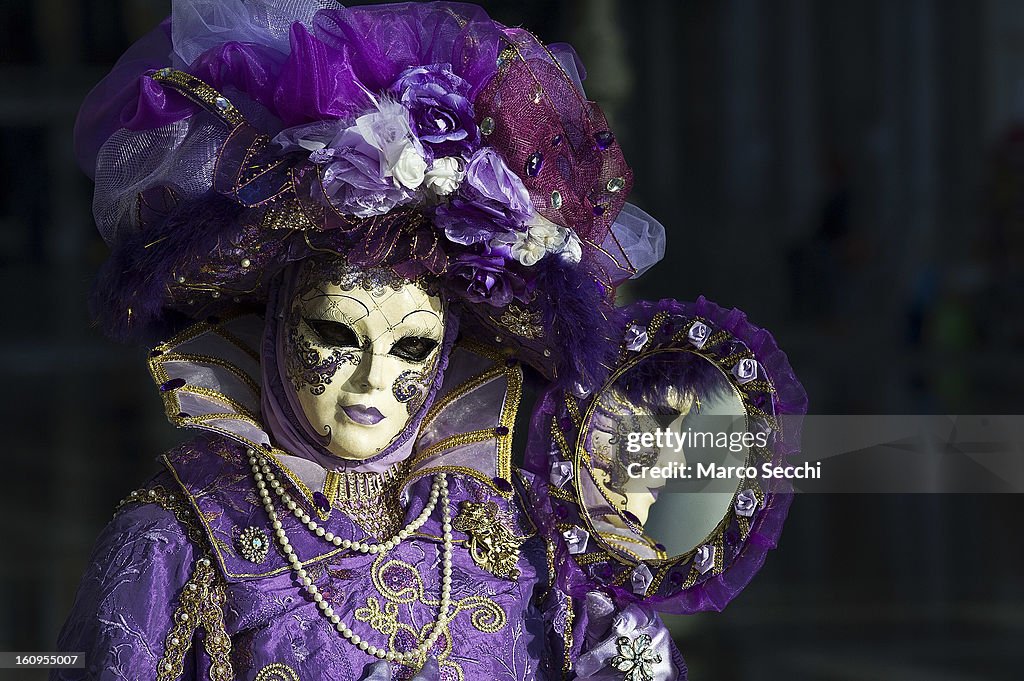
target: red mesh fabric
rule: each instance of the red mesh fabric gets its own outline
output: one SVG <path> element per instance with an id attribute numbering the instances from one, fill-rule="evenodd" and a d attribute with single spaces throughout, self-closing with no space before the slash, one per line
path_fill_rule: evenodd
<path id="1" fill-rule="evenodd" d="M 548 50 L 526 31 L 510 28 L 506 33 L 510 42 L 499 58 L 499 71 L 477 98 L 475 105 L 478 123 L 489 117 L 495 126 L 485 142 L 497 150 L 511 169 L 521 176 L 539 213 L 553 222 L 573 229 L 591 252 L 603 248 L 614 257 L 620 256 L 621 249 L 607 245 L 612 222 L 624 203 L 632 185 L 632 174 L 600 108 L 583 96 Z"/>

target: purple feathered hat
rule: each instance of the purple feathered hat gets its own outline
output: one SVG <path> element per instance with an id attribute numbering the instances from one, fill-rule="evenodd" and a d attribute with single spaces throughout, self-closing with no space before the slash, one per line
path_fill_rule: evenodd
<path id="1" fill-rule="evenodd" d="M 580 81 L 582 68 L 569 46 L 544 46 L 529 32 L 500 25 L 474 5 L 439 2 L 343 8 L 324 1 L 176 0 L 170 18 L 131 48 L 84 102 L 75 130 L 79 162 L 95 179 L 94 215 L 112 253 L 97 282 L 93 310 L 106 332 L 119 339 L 151 340 L 193 320 L 263 307 L 271 284 L 286 265 L 318 253 L 335 253 L 360 266 L 387 266 L 408 279 L 427 278 L 462 309 L 462 332 L 501 346 L 562 385 L 596 385 L 618 348 L 613 330 L 615 286 L 653 265 L 663 254 L 664 231 L 660 224 L 625 201 L 633 176 L 600 109 L 585 97 Z"/>

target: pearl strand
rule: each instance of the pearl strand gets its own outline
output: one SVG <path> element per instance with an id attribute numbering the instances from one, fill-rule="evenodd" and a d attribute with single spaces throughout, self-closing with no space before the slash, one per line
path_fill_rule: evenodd
<path id="1" fill-rule="evenodd" d="M 451 604 L 452 540 L 451 512 L 448 495 L 448 486 L 445 473 L 435 476 L 427 506 L 432 510 L 439 500 L 442 507 L 442 530 L 443 536 L 441 581 L 439 611 L 431 632 L 424 641 L 413 650 L 401 654 L 371 645 L 348 627 L 333 610 L 320 593 L 292 548 L 274 507 L 264 479 L 269 472 L 272 488 L 279 488 L 264 461 L 256 457 L 254 451 L 250 450 L 250 459 L 258 493 L 274 529 L 277 540 L 297 579 L 316 604 L 323 615 L 344 638 L 364 652 L 379 659 L 410 664 L 425 657 L 426 653 L 436 642 L 445 629 Z M 425 520 L 429 513 L 420 513 Z"/>
<path id="2" fill-rule="evenodd" d="M 301 508 L 287 493 L 264 460 L 256 456 L 254 450 L 250 452 L 250 461 L 254 475 L 259 473 L 266 482 L 278 495 L 287 508 L 313 533 L 338 547 L 371 554 L 383 553 L 392 549 L 418 530 L 427 520 L 434 510 L 438 497 L 438 482 L 435 478 L 427 503 L 419 515 L 389 539 L 378 543 L 371 543 L 340 538 L 326 531 Z"/>

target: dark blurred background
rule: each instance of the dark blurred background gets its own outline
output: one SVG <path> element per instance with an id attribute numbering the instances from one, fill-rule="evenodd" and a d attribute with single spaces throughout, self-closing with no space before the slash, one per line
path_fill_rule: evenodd
<path id="1" fill-rule="evenodd" d="M 602 104 L 636 174 L 635 202 L 665 222 L 669 237 L 666 259 L 626 293 L 627 297 L 692 299 L 699 295 L 745 310 L 754 323 L 772 330 L 808 390 L 812 414 L 1023 414 L 1024 393 L 1024 4 L 1013 0 L 907 1 L 580 0 L 553 2 L 483 2 L 496 20 L 533 29 L 543 40 L 574 43 L 588 69 L 587 94 Z M 5 518 L 0 578 L 0 650 L 52 651 L 92 542 L 120 498 L 158 469 L 153 457 L 185 436 L 167 425 L 145 367 L 145 350 L 110 344 L 89 324 L 85 295 L 106 249 L 90 221 L 91 184 L 74 165 L 70 135 L 78 103 L 128 45 L 165 16 L 169 2 L 152 0 L 2 0 L 0 19 L 0 367 L 4 445 L 0 517 Z M 796 499 L 779 547 L 750 587 L 723 612 L 669 619 L 695 680 L 921 680 L 1019 679 L 1024 665 L 1024 549 L 1020 495 L 803 495 Z"/>

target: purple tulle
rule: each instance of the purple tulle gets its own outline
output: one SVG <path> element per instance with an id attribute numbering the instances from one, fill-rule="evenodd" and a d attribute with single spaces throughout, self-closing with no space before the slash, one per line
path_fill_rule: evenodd
<path id="1" fill-rule="evenodd" d="M 504 37 L 498 25 L 491 21 L 483 9 L 474 5 L 459 3 L 429 2 L 347 8 L 320 12 L 314 19 L 314 34 L 326 44 L 346 51 L 353 72 L 366 87 L 374 91 L 385 90 L 407 67 L 434 64 L 451 64 L 456 75 L 469 84 L 468 98 L 473 100 L 495 71 L 499 52 Z"/>
<path id="2" fill-rule="evenodd" d="M 168 18 L 136 43 L 118 60 L 109 74 L 93 88 L 84 101 L 77 117 L 74 132 L 75 153 L 80 168 L 90 177 L 94 177 L 96 158 L 103 143 L 117 130 L 130 124 L 140 126 L 141 121 L 134 121 L 134 115 L 124 113 L 141 97 L 154 94 L 139 90 L 145 83 L 140 81 L 140 73 L 167 66 L 167 55 L 171 52 L 170 22 Z M 165 101 L 139 115 L 139 119 L 145 119 L 145 127 L 153 128 L 178 120 L 194 108 L 182 96 L 172 92 Z"/>
<path id="3" fill-rule="evenodd" d="M 100 146 L 119 126 L 137 130 L 157 128 L 196 113 L 200 108 L 174 92 L 168 94 L 145 74 L 164 66 L 183 66 L 218 90 L 231 86 L 268 109 L 285 127 L 323 119 L 353 117 L 372 104 L 364 89 L 374 92 L 386 90 L 407 68 L 427 64 L 451 64 L 455 75 L 465 82 L 470 102 L 494 73 L 502 32 L 480 7 L 456 3 L 416 4 L 324 10 L 315 15 L 311 28 L 297 21 L 289 29 L 288 53 L 282 51 L 279 40 L 273 47 L 265 45 L 267 32 L 254 16 L 237 15 L 228 40 L 211 38 L 212 45 L 188 64 L 174 64 L 169 19 L 130 49 L 84 103 L 76 128 L 76 147 L 82 168 L 92 175 L 92 162 Z M 197 26 L 182 26 L 182 30 L 198 31 Z"/>

